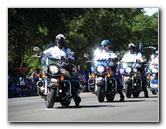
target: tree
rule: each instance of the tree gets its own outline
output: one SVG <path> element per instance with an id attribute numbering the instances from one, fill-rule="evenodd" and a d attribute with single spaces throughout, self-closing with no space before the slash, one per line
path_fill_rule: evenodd
<path id="1" fill-rule="evenodd" d="M 143 8 L 9 8 L 8 11 L 8 63 L 12 68 L 17 67 L 23 62 L 27 69 L 27 75 L 29 75 L 36 67 L 40 67 L 40 62 L 32 58 L 33 54 L 32 47 L 35 46 L 39 46 L 43 51 L 47 45 L 54 42 L 56 34 L 63 33 L 67 37 L 66 44 L 69 47 L 75 52 L 76 64 L 80 64 L 85 67 L 86 67 L 84 62 L 85 60 L 83 56 L 84 53 L 88 52 L 92 54 L 94 49 L 99 46 L 102 40 L 107 39 L 111 41 L 112 45 L 111 49 L 115 51 L 120 51 L 120 56 L 122 56 L 126 50 L 128 43 L 132 42 L 136 44 L 142 40 L 145 44 L 150 43 L 158 43 L 158 15 L 157 13 L 152 16 L 147 16 L 143 14 Z"/>

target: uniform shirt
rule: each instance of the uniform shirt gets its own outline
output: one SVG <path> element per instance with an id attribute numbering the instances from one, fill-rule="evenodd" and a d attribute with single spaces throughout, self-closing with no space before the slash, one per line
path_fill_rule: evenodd
<path id="1" fill-rule="evenodd" d="M 151 63 L 153 65 L 158 65 L 158 57 L 157 57 L 153 59 Z"/>
<path id="2" fill-rule="evenodd" d="M 95 52 L 95 58 L 93 59 L 98 60 L 104 60 L 104 59 L 108 60 L 110 58 L 116 58 L 117 57 L 113 51 L 111 50 L 106 51 L 104 50 L 100 51 L 98 48 Z"/>
<path id="3" fill-rule="evenodd" d="M 95 52 L 95 54 L 94 61 L 101 60 L 108 60 L 110 58 L 116 58 L 117 57 L 113 51 L 111 50 L 106 51 L 104 50 L 100 51 L 102 50 L 97 49 Z M 114 66 L 114 62 L 112 61 L 110 61 L 109 64 L 109 66 Z"/>
<path id="4" fill-rule="evenodd" d="M 58 49 L 60 48 L 57 46 L 53 46 L 55 47 L 52 47 L 48 49 L 43 52 L 45 57 L 52 56 L 52 58 L 59 59 L 61 59 L 61 55 L 62 56 L 65 58 L 69 58 L 73 60 L 74 60 L 74 57 L 69 54 L 71 50 L 68 48 L 66 50 L 64 46 L 62 49 Z"/>
<path id="5" fill-rule="evenodd" d="M 137 59 L 141 60 L 142 55 L 140 54 L 142 53 L 138 53 L 137 55 L 137 52 L 133 52 L 133 53 L 128 52 L 126 53 L 125 54 L 122 59 L 121 61 L 124 62 L 136 62 Z"/>

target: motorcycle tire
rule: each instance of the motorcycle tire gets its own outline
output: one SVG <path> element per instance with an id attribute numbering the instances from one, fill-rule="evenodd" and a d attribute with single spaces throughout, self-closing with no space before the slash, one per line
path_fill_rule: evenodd
<path id="1" fill-rule="evenodd" d="M 64 100 L 65 101 L 61 101 L 60 104 L 65 107 L 69 106 L 71 102 L 72 101 L 68 101 Z"/>
<path id="2" fill-rule="evenodd" d="M 51 90 L 46 97 L 45 102 L 46 100 L 46 107 L 48 108 L 52 108 L 54 105 L 55 100 L 56 96 L 56 89 L 51 89 Z"/>
<path id="3" fill-rule="evenodd" d="M 103 86 L 98 86 L 97 89 L 97 93 L 98 101 L 100 102 L 104 102 L 104 91 Z"/>
<path id="4" fill-rule="evenodd" d="M 107 96 L 106 94 L 106 98 L 108 102 L 113 102 L 114 98 L 114 96 L 108 94 Z"/>
<path id="5" fill-rule="evenodd" d="M 133 92 L 133 97 L 138 98 L 140 93 L 139 91 L 135 91 L 137 92 Z"/>
<path id="6" fill-rule="evenodd" d="M 125 93 L 127 98 L 131 98 L 131 84 L 125 84 Z"/>
<path id="7" fill-rule="evenodd" d="M 156 95 L 157 93 L 157 91 L 152 91 L 152 94 Z"/>

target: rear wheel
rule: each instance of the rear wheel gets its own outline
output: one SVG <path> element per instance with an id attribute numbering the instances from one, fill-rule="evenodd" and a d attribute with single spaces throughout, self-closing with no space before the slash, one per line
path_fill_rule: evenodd
<path id="1" fill-rule="evenodd" d="M 114 98 L 115 97 L 109 94 L 108 95 L 107 93 L 106 98 L 108 102 L 113 102 Z"/>
<path id="2" fill-rule="evenodd" d="M 135 91 L 137 92 L 133 92 L 133 96 L 136 98 L 138 98 L 140 93 L 139 91 Z"/>
<path id="3" fill-rule="evenodd" d="M 69 106 L 71 101 L 69 100 L 70 101 L 65 100 L 60 102 L 62 106 L 66 106 L 65 107 Z"/>
<path id="4" fill-rule="evenodd" d="M 104 100 L 104 91 L 103 86 L 98 86 L 97 89 L 97 94 L 98 100 L 99 102 L 103 102 Z"/>
<path id="5" fill-rule="evenodd" d="M 157 94 L 157 92 L 156 91 L 152 91 L 152 94 Z"/>

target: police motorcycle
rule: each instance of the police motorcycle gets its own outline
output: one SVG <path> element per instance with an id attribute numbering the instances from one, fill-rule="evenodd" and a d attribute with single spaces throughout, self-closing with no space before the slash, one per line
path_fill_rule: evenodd
<path id="1" fill-rule="evenodd" d="M 42 70 L 41 77 L 37 83 L 37 91 L 38 95 L 45 99 L 47 109 L 48 108 L 53 108 L 55 102 L 60 102 L 61 105 L 66 107 L 70 105 L 72 99 L 74 99 L 71 92 L 72 85 L 68 78 L 68 72 L 66 69 L 67 66 L 70 65 L 70 62 L 62 56 L 61 57 L 60 59 L 56 59 L 51 57 L 45 57 L 39 54 L 38 55 L 39 49 L 40 48 L 35 46 L 33 49 L 37 54 L 33 57 L 40 58 L 42 62 Z M 79 81 L 75 80 L 72 80 L 72 82 L 77 90 L 78 95 L 81 91 L 80 89 L 80 85 Z M 79 105 L 80 100 L 76 100 L 76 103 L 75 101 L 76 106 L 80 106 Z M 73 54 L 75 52 L 72 52 L 69 54 Z"/>
<path id="2" fill-rule="evenodd" d="M 149 64 L 149 66 L 147 70 L 146 75 L 148 81 L 149 87 L 152 93 L 153 94 L 157 94 L 158 92 L 158 65 L 155 65 Z"/>
<path id="3" fill-rule="evenodd" d="M 148 89 L 149 87 L 152 93 L 153 94 L 157 94 L 158 92 L 158 65 L 155 65 L 151 64 L 152 60 L 155 58 L 155 54 L 158 50 L 158 43 L 153 43 L 155 44 L 150 44 L 144 45 L 144 49 L 145 48 L 147 52 L 150 52 L 150 56 L 149 60 L 147 64 L 146 71 L 145 69 L 146 74 L 145 72 L 147 79 L 147 81 Z"/>
<path id="4" fill-rule="evenodd" d="M 117 60 L 117 58 L 110 58 L 106 60 L 107 59 L 101 60 L 95 60 L 94 58 L 90 59 L 88 54 L 84 54 L 84 57 L 88 59 L 87 60 L 86 62 L 91 62 L 91 75 L 88 81 L 88 88 L 91 93 L 96 95 L 98 99 L 98 102 L 104 102 L 105 96 L 108 102 L 109 100 L 109 102 L 113 101 L 116 94 L 118 93 L 117 88 L 117 81 L 115 77 L 115 73 L 112 70 L 110 66 L 112 63 L 113 62 Z M 116 55 L 120 54 L 117 51 Z"/>
<path id="5" fill-rule="evenodd" d="M 123 78 L 124 84 L 123 82 L 124 86 L 124 90 L 127 98 L 131 98 L 131 95 L 133 95 L 133 97 L 139 97 L 140 92 L 143 90 L 142 87 L 142 79 L 140 75 L 141 73 L 140 74 L 141 65 L 139 60 L 135 61 L 137 62 L 122 62 L 120 68 L 121 66 L 121 71 Z"/>

